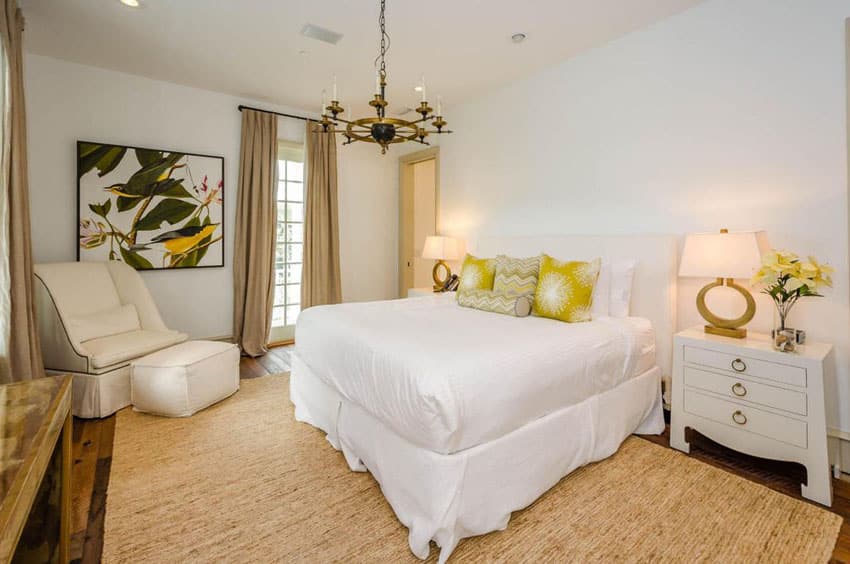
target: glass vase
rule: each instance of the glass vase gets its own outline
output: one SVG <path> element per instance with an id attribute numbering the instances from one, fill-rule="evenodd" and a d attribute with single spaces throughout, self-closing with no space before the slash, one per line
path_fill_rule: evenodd
<path id="1" fill-rule="evenodd" d="M 771 333 L 774 349 L 783 352 L 790 353 L 795 351 L 797 346 L 797 334 L 799 332 L 790 325 L 790 310 L 783 315 L 779 312 L 778 308 L 774 308 L 774 321 Z"/>

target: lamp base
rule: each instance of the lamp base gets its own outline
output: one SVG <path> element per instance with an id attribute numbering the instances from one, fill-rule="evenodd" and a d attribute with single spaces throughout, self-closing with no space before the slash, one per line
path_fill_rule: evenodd
<path id="1" fill-rule="evenodd" d="M 704 329 L 706 333 L 734 338 L 745 338 L 748 332 L 742 327 L 754 318 L 756 306 L 753 296 L 744 288 L 734 283 L 733 279 L 725 279 L 725 285 L 741 294 L 746 300 L 746 309 L 743 315 L 735 319 L 727 319 L 714 314 L 708 309 L 705 299 L 709 290 L 724 285 L 724 279 L 719 277 L 716 281 L 705 286 L 698 292 L 696 303 L 698 311 L 703 318 L 710 323 Z"/>
<path id="2" fill-rule="evenodd" d="M 744 328 L 727 328 L 717 327 L 710 325 L 704 325 L 704 332 L 710 334 L 734 338 L 746 338 L 747 334 L 747 330 Z"/>
<path id="3" fill-rule="evenodd" d="M 435 264 L 432 271 L 432 278 L 434 282 L 433 288 L 435 292 L 442 291 L 447 281 L 451 276 L 451 270 L 446 262 L 442 260 L 438 260 Z M 441 278 L 439 274 L 439 269 L 442 267 L 445 271 L 445 276 Z"/>

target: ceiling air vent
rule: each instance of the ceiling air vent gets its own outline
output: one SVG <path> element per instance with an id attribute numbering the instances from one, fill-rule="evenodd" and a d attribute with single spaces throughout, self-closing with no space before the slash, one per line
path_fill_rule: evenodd
<path id="1" fill-rule="evenodd" d="M 342 39 L 343 35 L 334 31 L 311 24 L 306 24 L 301 31 L 301 35 L 327 43 L 334 45 L 338 43 Z"/>

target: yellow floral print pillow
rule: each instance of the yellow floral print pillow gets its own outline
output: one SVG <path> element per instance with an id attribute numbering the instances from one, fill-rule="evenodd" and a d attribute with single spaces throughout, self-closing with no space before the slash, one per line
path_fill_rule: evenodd
<path id="1" fill-rule="evenodd" d="M 460 283 L 458 289 L 459 294 L 469 290 L 492 290 L 494 282 L 496 267 L 496 263 L 494 259 L 483 259 L 467 254 L 463 263 L 460 276 Z"/>
<path id="2" fill-rule="evenodd" d="M 578 261 L 562 262 L 544 254 L 541 259 L 538 283 L 535 291 L 533 303 L 533 315 L 555 319 L 567 322 L 579 322 L 590 321 L 593 290 L 600 270 L 601 262 L 598 258 L 589 262 Z"/>

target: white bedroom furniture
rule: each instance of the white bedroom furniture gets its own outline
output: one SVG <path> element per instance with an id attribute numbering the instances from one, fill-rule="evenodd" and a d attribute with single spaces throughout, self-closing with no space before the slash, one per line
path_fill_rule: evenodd
<path id="1" fill-rule="evenodd" d="M 414 297 L 418 297 L 431 296 L 435 295 L 434 290 L 430 287 L 423 287 L 419 288 L 412 288 L 408 289 L 407 293 L 407 297 L 411 298 Z"/>
<path id="2" fill-rule="evenodd" d="M 520 318 L 460 307 L 452 294 L 436 294 L 418 299 L 315 307 L 299 317 L 290 388 L 296 418 L 324 430 L 330 443 L 343 452 L 351 469 L 372 473 L 400 521 L 409 528 L 409 546 L 416 557 L 427 558 L 431 539 L 441 547 L 440 561 L 444 563 L 461 539 L 505 528 L 512 512 L 528 505 L 575 468 L 611 455 L 630 433 L 660 433 L 663 429 L 660 389 L 661 376 L 670 366 L 669 349 L 657 335 L 671 337 L 675 311 L 676 240 L 666 236 L 608 237 L 568 236 L 479 240 L 476 255 L 490 258 L 500 253 L 521 257 L 547 252 L 553 256 L 581 260 L 636 260 L 630 317 L 601 317 L 587 323 L 570 323 L 535 317 Z"/>
<path id="3" fill-rule="evenodd" d="M 170 417 L 187 417 L 235 393 L 239 387 L 239 350 L 237 346 L 228 342 L 198 340 L 185 342 L 145 356 L 132 362 L 131 381 L 131 400 L 135 410 Z"/>
<path id="4" fill-rule="evenodd" d="M 675 339 L 670 446 L 689 453 L 684 430 L 690 428 L 725 446 L 758 457 L 799 462 L 807 468 L 807 484 L 802 485 L 802 496 L 828 506 L 832 503 L 831 477 L 828 460 L 824 397 L 824 376 L 832 365 L 832 345 L 811 343 L 798 347 L 795 354 L 774 351 L 769 336 L 750 333 L 745 340 L 707 334 L 698 327 L 678 333 Z"/>
<path id="5" fill-rule="evenodd" d="M 186 341 L 187 335 L 166 327 L 154 302 L 139 274 L 132 268 L 119 261 L 98 262 L 47 263 L 35 265 L 35 299 L 39 333 L 45 367 L 49 373 L 67 373 L 73 375 L 73 414 L 85 418 L 98 418 L 107 416 L 130 404 L 130 361 L 147 354 Z"/>

